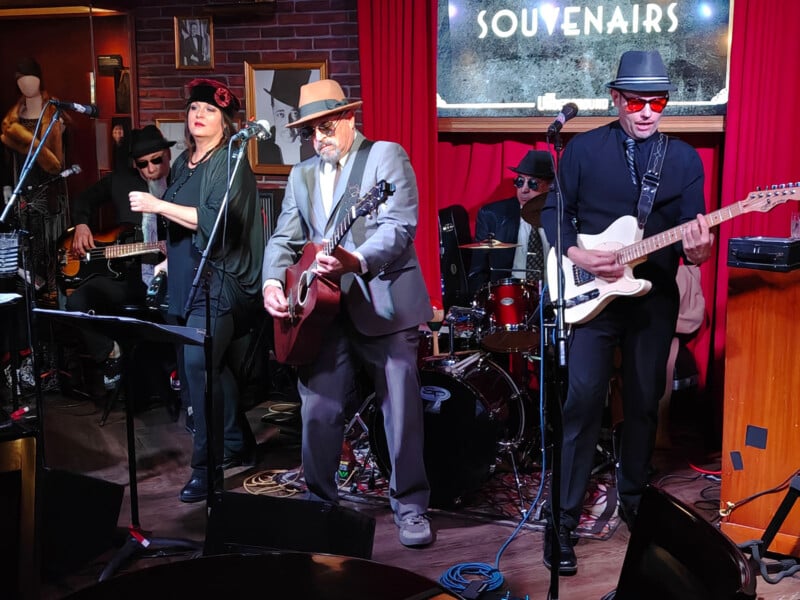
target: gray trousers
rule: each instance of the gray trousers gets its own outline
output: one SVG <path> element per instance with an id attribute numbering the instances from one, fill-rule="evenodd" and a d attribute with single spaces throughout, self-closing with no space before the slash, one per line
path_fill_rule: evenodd
<path id="1" fill-rule="evenodd" d="M 319 354 L 313 363 L 298 369 L 298 389 L 302 403 L 301 411 L 303 427 L 302 458 L 305 479 L 312 499 L 339 502 L 336 476 L 343 441 L 347 407 L 355 387 L 356 368 L 360 364 L 373 382 L 378 405 L 382 410 L 392 470 L 390 482 L 390 505 L 395 514 L 401 518 L 409 514 L 424 514 L 428 507 L 430 491 L 423 460 L 423 408 L 419 393 L 419 377 L 417 367 L 417 349 L 419 337 L 417 327 L 382 336 L 365 336 L 356 331 L 345 316 L 341 316 L 326 330 Z"/>

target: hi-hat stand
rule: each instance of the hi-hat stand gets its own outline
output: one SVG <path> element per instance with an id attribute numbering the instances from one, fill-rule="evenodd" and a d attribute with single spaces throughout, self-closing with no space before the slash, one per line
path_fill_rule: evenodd
<path id="1" fill-rule="evenodd" d="M 44 320 L 77 328 L 89 328 L 114 338 L 122 347 L 123 365 L 120 385 L 125 385 L 127 390 L 126 407 L 126 427 L 131 519 L 127 539 L 101 573 L 98 581 L 103 581 L 111 577 L 124 562 L 140 551 L 163 553 L 170 549 L 200 552 L 203 543 L 184 539 L 152 537 L 142 529 L 139 518 L 139 511 L 134 422 L 134 400 L 131 383 L 133 372 L 132 358 L 136 344 L 144 341 L 175 344 L 205 345 L 205 331 L 193 328 L 158 324 L 126 317 L 108 316 L 35 308 L 34 313 Z"/>

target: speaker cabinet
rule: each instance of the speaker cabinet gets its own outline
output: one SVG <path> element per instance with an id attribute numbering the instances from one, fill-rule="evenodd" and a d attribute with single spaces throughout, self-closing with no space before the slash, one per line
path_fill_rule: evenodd
<path id="1" fill-rule="evenodd" d="M 325 502 L 297 499 L 290 499 L 230 492 L 218 492 L 213 497 L 208 521 L 204 554 L 209 555 L 236 553 L 255 553 L 278 550 L 285 550 L 331 554 L 371 559 L 375 527 L 375 519 L 351 509 Z"/>
<path id="2" fill-rule="evenodd" d="M 43 469 L 41 480 L 41 522 L 40 533 L 42 557 L 42 573 L 48 577 L 57 577 L 75 570 L 97 556 L 113 547 L 117 533 L 117 526 L 124 490 L 122 485 L 83 475 L 55 469 Z"/>

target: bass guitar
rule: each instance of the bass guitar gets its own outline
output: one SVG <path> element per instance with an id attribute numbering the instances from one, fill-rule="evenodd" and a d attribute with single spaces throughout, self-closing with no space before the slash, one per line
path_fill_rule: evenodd
<path id="1" fill-rule="evenodd" d="M 166 254 L 166 241 L 123 243 L 123 241 L 134 237 L 134 226 L 126 224 L 105 232 L 93 235 L 96 248 L 89 249 L 83 257 L 79 257 L 71 251 L 74 238 L 74 227 L 67 230 L 62 237 L 58 248 L 59 282 L 63 288 L 74 288 L 94 276 L 100 275 L 112 278 L 119 278 L 125 269 L 116 269 L 113 260 L 153 253 Z"/>
<path id="2" fill-rule="evenodd" d="M 642 233 L 634 216 L 623 216 L 616 220 L 604 231 L 595 235 L 581 234 L 577 235 L 578 247 L 586 249 L 595 249 L 615 252 L 617 262 L 625 266 L 624 275 L 619 279 L 611 282 L 598 278 L 576 265 L 567 256 L 562 256 L 564 277 L 565 321 L 571 324 L 581 324 L 589 321 L 602 311 L 609 302 L 620 296 L 642 296 L 652 288 L 651 282 L 633 277 L 632 268 L 645 261 L 648 254 L 682 240 L 682 230 L 687 224 L 677 226 L 645 239 L 641 239 Z M 785 184 L 751 192 L 745 199 L 713 212 L 705 216 L 711 227 L 726 221 L 752 211 L 768 212 L 776 206 L 790 200 L 800 200 L 800 186 L 796 184 Z M 547 264 L 547 281 L 552 299 L 557 301 L 558 291 L 557 284 L 558 268 L 555 248 L 551 248 Z"/>
<path id="3" fill-rule="evenodd" d="M 323 245 L 308 242 L 304 247 L 300 260 L 294 265 L 287 268 L 285 286 L 289 312 L 289 318 L 274 318 L 275 355 L 278 362 L 291 365 L 304 365 L 313 361 L 321 345 L 322 333 L 339 311 L 340 290 L 338 284 L 316 273 L 315 255 L 321 250 L 327 255 L 331 255 L 358 218 L 373 212 L 396 190 L 393 184 L 382 180 L 354 204 L 340 222 L 330 240 Z"/>

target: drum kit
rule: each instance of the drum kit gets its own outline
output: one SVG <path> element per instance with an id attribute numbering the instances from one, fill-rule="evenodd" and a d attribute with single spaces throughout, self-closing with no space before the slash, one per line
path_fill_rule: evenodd
<path id="1" fill-rule="evenodd" d="M 431 331 L 421 332 L 419 349 L 420 397 L 423 403 L 425 435 L 424 458 L 431 491 L 431 506 L 445 508 L 463 504 L 466 495 L 479 489 L 505 460 L 513 472 L 519 497 L 520 509 L 524 510 L 518 465 L 529 462 L 531 452 L 539 447 L 541 432 L 535 415 L 539 401 L 529 396 L 529 366 L 539 360 L 540 332 L 539 304 L 540 286 L 538 281 L 508 278 L 486 284 L 476 295 L 470 307 L 451 306 L 441 323 L 429 323 Z M 373 406 L 366 427 L 369 433 L 371 451 L 380 470 L 388 477 L 391 472 L 381 410 Z M 461 248 L 488 249 L 512 248 L 517 245 L 490 240 Z M 438 333 L 447 329 L 446 353 L 438 353 Z"/>

